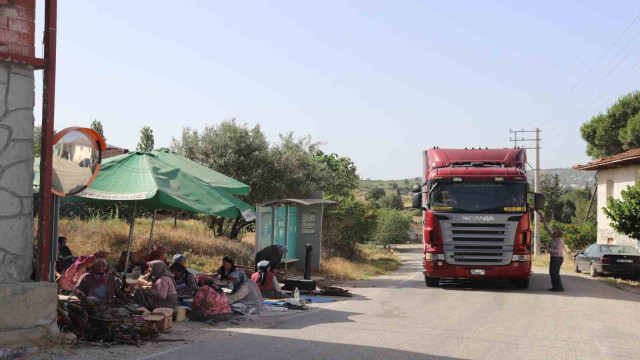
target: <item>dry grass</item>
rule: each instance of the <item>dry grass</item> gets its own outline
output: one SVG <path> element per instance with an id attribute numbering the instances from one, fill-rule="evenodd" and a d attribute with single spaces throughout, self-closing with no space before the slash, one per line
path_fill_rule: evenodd
<path id="1" fill-rule="evenodd" d="M 200 271 L 212 271 L 220 265 L 223 256 L 229 256 L 235 259 L 237 263 L 249 265 L 253 262 L 254 234 L 249 234 L 239 241 L 221 237 L 215 238 L 203 222 L 194 220 L 179 221 L 174 230 L 172 218 L 166 220 L 157 220 L 154 227 L 153 246 L 165 245 L 169 250 L 169 259 L 173 254 L 182 253 L 189 257 L 189 266 Z M 60 226 L 60 235 L 67 237 L 69 247 L 75 255 L 92 254 L 99 250 L 110 251 L 109 261 L 112 265 L 117 262 L 121 252 L 126 250 L 129 231 L 129 224 L 121 220 L 97 220 L 61 219 Z M 358 245 L 360 253 L 356 259 L 350 260 L 339 258 L 323 259 L 322 270 L 313 275 L 336 280 L 351 280 L 368 278 L 389 273 L 400 267 L 401 263 L 396 256 L 377 246 L 369 245 Z M 132 251 L 146 250 L 148 241 L 151 223 L 151 219 L 137 219 L 134 229 Z M 290 271 L 292 275 L 297 271 Z"/>
<path id="2" fill-rule="evenodd" d="M 371 245 L 359 245 L 360 255 L 358 259 L 350 260 L 338 257 L 336 257 L 323 261 L 321 273 L 332 278 L 337 279 L 353 280 L 369 278 L 386 274 L 396 270 L 402 265 L 397 256 L 379 247 Z"/>
<path id="3" fill-rule="evenodd" d="M 211 271 L 220 265 L 222 257 L 229 256 L 233 258 L 240 264 L 252 264 L 254 244 L 253 233 L 239 241 L 221 237 L 214 237 L 211 230 L 206 227 L 201 221 L 192 220 L 178 221 L 177 227 L 173 229 L 173 220 L 157 220 L 154 227 L 153 246 L 165 245 L 169 250 L 170 256 L 177 253 L 185 254 L 189 259 L 189 266 L 201 271 Z M 60 226 L 60 235 L 68 238 L 68 244 L 74 255 L 91 254 L 102 249 L 110 252 L 109 263 L 116 263 L 121 252 L 125 251 L 129 233 L 129 225 L 121 220 L 93 220 L 61 219 Z M 151 226 L 151 219 L 137 219 L 135 225 L 132 246 L 132 251 L 146 250 Z"/>
<path id="4" fill-rule="evenodd" d="M 531 265 L 545 268 L 549 267 L 550 258 L 550 254 L 543 254 L 534 258 Z M 574 260 L 573 256 L 565 254 L 565 258 L 560 271 L 574 272 Z"/>

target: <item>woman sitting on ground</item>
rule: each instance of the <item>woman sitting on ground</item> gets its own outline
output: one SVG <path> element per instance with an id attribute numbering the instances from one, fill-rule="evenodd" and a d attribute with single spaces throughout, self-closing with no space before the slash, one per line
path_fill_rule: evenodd
<path id="1" fill-rule="evenodd" d="M 160 260 L 150 261 L 147 271 L 151 274 L 152 289 L 147 289 L 141 288 L 136 290 L 135 295 L 135 302 L 139 305 L 145 307 L 151 311 L 157 308 L 175 308 L 178 304 L 178 298 L 176 288 L 176 284 L 172 274 L 168 269 L 166 264 Z"/>
<path id="2" fill-rule="evenodd" d="M 224 321 L 229 320 L 232 316 L 231 310 L 225 293 L 221 288 L 216 285 L 212 277 L 204 274 L 198 277 L 198 283 L 199 287 L 194 297 L 189 314 L 189 319 L 193 321 Z"/>
<path id="3" fill-rule="evenodd" d="M 187 261 L 187 257 L 181 254 L 176 254 L 173 258 L 173 264 L 168 268 L 174 275 L 174 279 L 176 283 L 177 287 L 177 292 L 179 297 L 188 297 L 193 296 L 198 289 L 198 286 L 193 275 L 187 270 L 186 265 Z"/>
<path id="4" fill-rule="evenodd" d="M 254 273 L 251 278 L 258 286 L 261 292 L 262 297 L 268 299 L 283 299 L 288 297 L 281 292 L 281 288 L 277 280 L 274 272 L 272 272 L 269 266 L 269 261 L 264 260 L 257 263 L 258 272 Z"/>
<path id="5" fill-rule="evenodd" d="M 83 255 L 78 258 L 73 265 L 68 268 L 64 274 L 64 276 L 60 279 L 59 286 L 60 289 L 63 294 L 70 294 L 71 290 L 72 292 L 80 279 L 84 274 L 88 272 L 87 269 L 91 269 L 97 258 L 93 255 Z"/>
<path id="6" fill-rule="evenodd" d="M 225 256 L 222 260 L 222 266 L 219 267 L 216 273 L 223 280 L 228 280 L 229 278 L 229 274 L 237 270 L 242 271 L 244 274 L 244 271 L 236 267 L 235 264 L 234 260 L 227 256 Z"/>
<path id="7" fill-rule="evenodd" d="M 260 313 L 262 309 L 263 299 L 260 290 L 255 282 L 247 279 L 241 271 L 235 271 L 227 275 L 233 284 L 233 290 L 227 297 L 228 302 L 232 304 L 231 308 L 243 313 Z"/>
<path id="8" fill-rule="evenodd" d="M 120 299 L 128 303 L 131 302 L 121 290 L 114 276 L 109 270 L 107 262 L 104 258 L 97 258 L 94 264 L 92 272 L 84 274 L 72 292 L 81 300 L 84 301 L 88 300 L 92 301 L 109 300 L 115 296 Z"/>

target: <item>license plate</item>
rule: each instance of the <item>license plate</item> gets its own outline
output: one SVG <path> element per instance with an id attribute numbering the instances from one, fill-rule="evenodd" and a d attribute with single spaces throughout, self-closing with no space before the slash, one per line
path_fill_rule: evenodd
<path id="1" fill-rule="evenodd" d="M 633 263 L 633 260 L 627 259 L 618 259 L 617 262 L 622 263 Z"/>
<path id="2" fill-rule="evenodd" d="M 471 275 L 485 275 L 485 269 L 471 269 Z"/>

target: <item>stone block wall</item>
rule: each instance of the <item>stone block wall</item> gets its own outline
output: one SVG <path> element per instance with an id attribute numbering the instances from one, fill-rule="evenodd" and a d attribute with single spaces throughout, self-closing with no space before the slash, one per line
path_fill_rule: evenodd
<path id="1" fill-rule="evenodd" d="M 0 283 L 6 283 L 27 281 L 31 275 L 33 251 L 33 186 L 33 140 L 34 118 L 33 112 L 34 102 L 34 85 L 33 70 L 23 65 L 15 65 L 0 62 L 0 254 Z"/>

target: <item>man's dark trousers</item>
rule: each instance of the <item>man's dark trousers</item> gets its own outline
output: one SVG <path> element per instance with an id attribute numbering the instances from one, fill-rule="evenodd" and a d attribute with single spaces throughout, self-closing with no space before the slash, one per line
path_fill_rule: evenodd
<path id="1" fill-rule="evenodd" d="M 563 288 L 560 275 L 560 269 L 564 261 L 563 257 L 550 256 L 549 274 L 550 274 L 552 285 L 553 290 L 562 290 Z"/>

